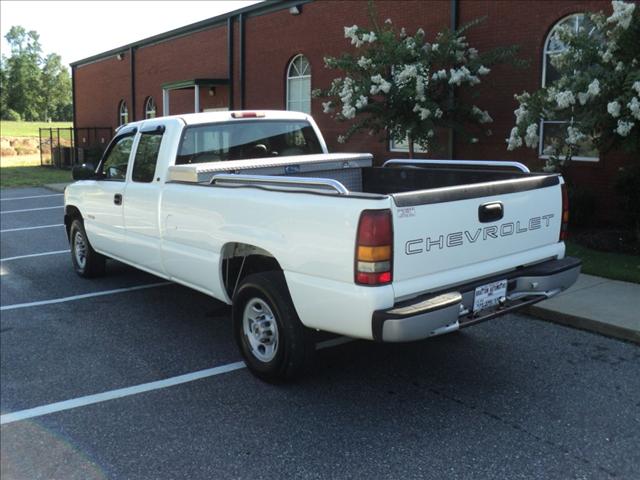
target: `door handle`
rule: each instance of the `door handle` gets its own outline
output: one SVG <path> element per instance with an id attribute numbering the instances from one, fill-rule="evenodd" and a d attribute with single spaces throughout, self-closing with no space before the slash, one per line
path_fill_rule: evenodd
<path id="1" fill-rule="evenodd" d="M 490 202 L 485 204 L 480 205 L 478 209 L 478 215 L 480 223 L 487 223 L 496 221 L 502 219 L 504 215 L 504 208 L 502 202 Z"/>
<path id="2" fill-rule="evenodd" d="M 118 194 L 120 193 L 114 195 L 114 204 L 117 205 L 122 205 L 122 201 L 123 199 L 122 194 Z"/>

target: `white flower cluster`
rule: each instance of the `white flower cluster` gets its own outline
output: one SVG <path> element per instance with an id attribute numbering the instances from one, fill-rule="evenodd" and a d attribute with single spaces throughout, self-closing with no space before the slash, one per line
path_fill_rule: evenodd
<path id="1" fill-rule="evenodd" d="M 617 127 L 614 131 L 618 133 L 620 136 L 625 137 L 629 134 L 634 125 L 634 123 L 621 120 L 618 120 Z"/>
<path id="2" fill-rule="evenodd" d="M 355 105 L 356 109 L 361 109 L 367 105 L 368 103 L 368 97 L 361 95 L 356 101 Z"/>
<path id="3" fill-rule="evenodd" d="M 516 118 L 516 125 L 519 125 L 524 122 L 528 113 L 528 111 L 525 103 L 521 103 L 519 107 L 515 110 L 514 111 L 514 115 Z"/>
<path id="4" fill-rule="evenodd" d="M 565 109 L 571 105 L 575 104 L 575 98 L 574 93 L 569 90 L 556 93 L 554 98 L 558 109 Z"/>
<path id="5" fill-rule="evenodd" d="M 632 99 L 627 105 L 633 117 L 639 120 L 640 120 L 640 102 L 637 97 L 633 97 Z"/>
<path id="6" fill-rule="evenodd" d="M 632 20 L 634 10 L 636 6 L 635 3 L 627 3 L 622 1 L 612 0 L 613 14 L 607 18 L 607 23 L 614 23 L 624 29 L 628 29 Z"/>
<path id="7" fill-rule="evenodd" d="M 385 94 L 389 92 L 391 87 L 391 83 L 387 81 L 379 74 L 378 74 L 371 77 L 372 84 L 370 90 L 370 95 L 375 95 L 381 92 L 385 93 Z"/>
<path id="8" fill-rule="evenodd" d="M 343 106 L 341 113 L 344 118 L 349 119 L 354 118 L 356 113 L 356 109 L 351 103 L 353 99 L 353 86 L 354 82 L 350 77 L 346 77 L 342 83 L 342 87 L 339 92 L 339 96 Z"/>
<path id="9" fill-rule="evenodd" d="M 607 110 L 610 115 L 615 118 L 619 116 L 620 114 L 621 105 L 616 101 L 612 101 L 614 102 L 609 102 L 607 105 Z"/>
<path id="10" fill-rule="evenodd" d="M 413 109 L 414 112 L 419 112 L 419 115 L 421 120 L 425 120 L 429 118 L 430 117 L 432 112 L 428 109 L 420 106 L 421 105 L 416 104 Z"/>
<path id="11" fill-rule="evenodd" d="M 449 74 L 450 74 L 450 78 L 448 83 L 452 85 L 461 85 L 462 82 L 466 81 L 471 85 L 475 85 L 480 83 L 480 79 L 475 75 L 472 74 L 466 66 L 463 66 L 458 69 L 450 69 Z"/>
<path id="12" fill-rule="evenodd" d="M 438 71 L 433 73 L 432 78 L 434 81 L 438 80 L 442 80 L 447 78 L 447 74 L 446 70 L 442 69 Z"/>
<path id="13" fill-rule="evenodd" d="M 479 123 L 484 124 L 493 122 L 493 118 L 489 115 L 488 111 L 484 111 L 474 105 L 472 108 L 472 112 L 478 119 Z"/>
<path id="14" fill-rule="evenodd" d="M 481 65 L 477 71 L 478 74 L 481 75 L 485 75 L 489 74 L 491 70 L 488 68 L 482 65 Z"/>
<path id="15" fill-rule="evenodd" d="M 567 126 L 567 136 L 564 141 L 569 145 L 576 145 L 585 138 L 585 135 L 578 129 L 572 126 Z"/>
<path id="16" fill-rule="evenodd" d="M 326 102 L 322 102 L 323 112 L 324 113 L 326 114 L 331 112 L 333 109 L 332 102 L 330 101 Z"/>
<path id="17" fill-rule="evenodd" d="M 357 49 L 366 43 L 374 43 L 377 39 L 375 32 L 371 32 L 360 34 L 358 34 L 358 26 L 354 25 L 350 27 L 344 27 L 344 37 L 351 40 L 351 44 L 356 46 Z"/>
<path id="18" fill-rule="evenodd" d="M 527 127 L 524 140 L 526 145 L 531 148 L 537 148 L 539 139 L 538 132 L 538 125 L 533 123 Z"/>
<path id="19" fill-rule="evenodd" d="M 640 81 L 635 81 L 632 86 L 632 90 L 633 88 L 639 95 L 640 93 Z"/>
<path id="20" fill-rule="evenodd" d="M 578 100 L 581 105 L 585 105 L 587 101 L 599 95 L 600 91 L 600 84 L 598 79 L 595 79 L 589 84 L 586 92 L 580 92 L 577 94 Z"/>
<path id="21" fill-rule="evenodd" d="M 373 63 L 371 59 L 363 56 L 362 56 L 358 59 L 357 64 L 358 66 L 363 69 L 368 69 L 372 64 Z"/>
<path id="22" fill-rule="evenodd" d="M 507 150 L 511 151 L 523 145 L 522 139 L 519 134 L 517 127 L 513 127 L 510 133 L 510 137 L 506 140 L 507 146 Z"/>

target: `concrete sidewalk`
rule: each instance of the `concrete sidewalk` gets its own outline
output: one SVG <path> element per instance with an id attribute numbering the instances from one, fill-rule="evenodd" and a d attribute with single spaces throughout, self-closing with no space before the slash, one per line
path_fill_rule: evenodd
<path id="1" fill-rule="evenodd" d="M 528 313 L 542 319 L 590 331 L 640 344 L 640 284 L 618 281 L 590 275 L 581 274 L 575 285 L 555 297 L 529 307 Z"/>

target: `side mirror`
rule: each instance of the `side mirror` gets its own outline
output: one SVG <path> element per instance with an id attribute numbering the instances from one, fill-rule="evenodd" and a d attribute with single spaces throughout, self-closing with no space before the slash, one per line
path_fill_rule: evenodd
<path id="1" fill-rule="evenodd" d="M 82 180 L 95 179 L 97 176 L 95 172 L 95 165 L 88 163 L 86 164 L 78 165 L 73 167 L 72 172 L 72 176 L 73 180 Z"/>

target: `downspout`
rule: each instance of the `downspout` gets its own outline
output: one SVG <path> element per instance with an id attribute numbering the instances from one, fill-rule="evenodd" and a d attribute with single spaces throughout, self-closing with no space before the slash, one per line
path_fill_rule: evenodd
<path id="1" fill-rule="evenodd" d="M 240 99 L 240 109 L 244 111 L 245 105 L 245 27 L 245 17 L 243 13 L 239 13 L 239 77 Z"/>
<path id="2" fill-rule="evenodd" d="M 135 51 L 133 47 L 129 47 L 130 61 L 130 67 L 131 89 L 131 121 L 136 121 L 136 103 L 135 80 Z"/>
<path id="3" fill-rule="evenodd" d="M 450 29 L 452 32 L 457 30 L 458 26 L 459 6 L 458 0 L 450 0 Z M 452 126 L 449 130 L 448 146 L 449 156 L 450 159 L 456 159 L 455 152 L 455 131 Z M 450 108 L 453 108 L 455 101 L 455 95 L 454 88 L 452 87 L 449 94 L 449 102 Z"/>
<path id="4" fill-rule="evenodd" d="M 228 73 L 229 87 L 228 91 L 229 97 L 229 109 L 232 110 L 234 109 L 234 67 L 233 36 L 234 33 L 233 28 L 233 17 L 229 17 L 227 20 L 228 48 Z"/>
<path id="5" fill-rule="evenodd" d="M 76 162 L 77 133 L 76 126 L 76 99 L 75 76 L 76 67 L 72 65 L 71 70 L 72 96 L 72 151 L 72 162 L 75 166 Z M 40 154 L 41 166 L 42 164 L 42 151 L 41 149 Z"/>
<path id="6" fill-rule="evenodd" d="M 72 125 L 75 131 L 77 127 L 76 99 L 76 85 L 75 81 L 76 71 L 76 67 L 72 65 L 71 70 L 72 95 Z"/>

